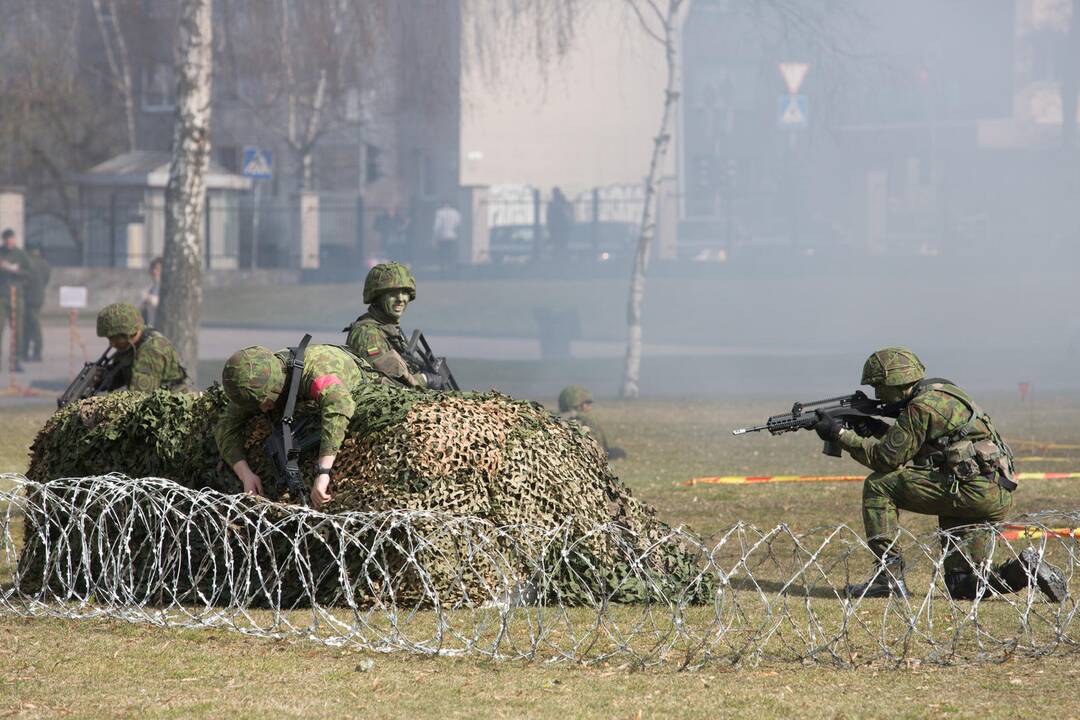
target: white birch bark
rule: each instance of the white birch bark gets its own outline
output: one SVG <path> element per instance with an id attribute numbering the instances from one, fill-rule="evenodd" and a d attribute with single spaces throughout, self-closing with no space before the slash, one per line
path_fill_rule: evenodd
<path id="1" fill-rule="evenodd" d="M 658 186 L 671 140 L 671 123 L 678 97 L 676 49 L 679 13 L 683 0 L 668 0 L 666 8 L 661 9 L 655 0 L 627 0 L 645 32 L 663 46 L 666 60 L 666 78 L 663 110 L 658 133 L 654 139 L 648 174 L 645 183 L 645 193 L 639 235 L 631 277 L 627 307 L 627 345 L 624 364 L 624 375 L 621 394 L 626 400 L 639 397 L 640 370 L 643 338 L 642 315 L 648 259 L 656 230 L 656 214 Z"/>
<path id="2" fill-rule="evenodd" d="M 166 206 L 165 245 L 159 323 L 161 331 L 173 341 L 194 383 L 198 358 L 198 334 L 202 293 L 202 243 L 205 209 L 205 174 L 209 163 L 212 80 L 212 0 L 181 0 L 176 61 L 177 95 L 172 157 L 165 198 Z"/>

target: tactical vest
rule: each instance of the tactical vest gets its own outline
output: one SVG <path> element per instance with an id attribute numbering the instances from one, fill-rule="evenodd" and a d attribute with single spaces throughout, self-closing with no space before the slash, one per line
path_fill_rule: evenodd
<path id="1" fill-rule="evenodd" d="M 971 413 L 965 424 L 951 432 L 927 441 L 914 457 L 912 463 L 916 467 L 929 469 L 946 475 L 961 483 L 982 476 L 995 481 L 1005 489 L 1011 491 L 1017 488 L 1012 452 L 999 434 L 988 414 L 977 404 L 951 383 L 942 379 L 929 379 L 920 382 L 917 386 L 916 396 L 930 390 L 941 392 L 958 401 Z"/>

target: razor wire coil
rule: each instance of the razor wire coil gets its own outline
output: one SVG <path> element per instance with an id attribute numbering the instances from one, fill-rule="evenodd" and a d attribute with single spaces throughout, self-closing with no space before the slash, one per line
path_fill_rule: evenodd
<path id="1" fill-rule="evenodd" d="M 0 493 L 0 614 L 75 619 L 105 617 L 166 627 L 222 628 L 260 637 L 303 639 L 366 650 L 515 659 L 696 667 L 719 661 L 738 665 L 780 661 L 838 665 L 978 662 L 1077 650 L 1079 637 L 1073 593 L 1061 604 L 1048 603 L 1034 582 L 1016 594 L 1001 594 L 986 581 L 990 566 L 974 566 L 986 589 L 979 600 L 953 600 L 943 581 L 946 546 L 956 547 L 956 536 L 941 531 L 917 534 L 901 529 L 895 539 L 907 557 L 907 597 L 847 598 L 844 586 L 863 579 L 876 561 L 859 532 L 843 524 L 798 533 L 783 523 L 763 530 L 740 522 L 705 540 L 682 526 L 645 539 L 612 522 L 582 531 L 569 520 L 550 528 L 524 524 L 497 526 L 478 518 L 425 511 L 327 514 L 247 496 L 188 489 L 167 480 L 110 475 L 35 483 L 16 475 L 2 475 L 7 490 Z M 1075 587 L 1079 539 L 1053 530 L 1080 527 L 1080 512 L 1030 514 L 1014 520 L 1030 531 L 1011 541 L 994 525 L 994 560 L 1014 558 L 1029 546 Z M 673 575 L 655 555 L 676 543 L 695 564 Z"/>

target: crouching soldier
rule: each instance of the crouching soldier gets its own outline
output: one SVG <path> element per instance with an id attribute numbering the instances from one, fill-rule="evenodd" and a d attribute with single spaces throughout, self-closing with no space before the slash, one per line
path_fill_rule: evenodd
<path id="1" fill-rule="evenodd" d="M 561 391 L 558 400 L 560 416 L 568 420 L 576 421 L 581 428 L 588 434 L 592 436 L 608 455 L 609 459 L 622 459 L 626 457 L 626 453 L 622 448 L 609 445 L 607 436 L 592 411 L 593 403 L 590 391 L 582 385 L 573 385 L 565 388 Z"/>
<path id="2" fill-rule="evenodd" d="M 408 268 L 397 263 L 375 265 L 366 276 L 363 292 L 363 302 L 369 306 L 368 311 L 343 330 L 348 333 L 346 343 L 350 350 L 370 362 L 378 372 L 400 384 L 410 387 L 440 390 L 450 389 L 438 373 L 426 371 L 408 357 L 407 344 L 399 324 L 407 307 L 416 297 L 416 282 Z"/>
<path id="3" fill-rule="evenodd" d="M 822 412 L 815 428 L 822 440 L 837 441 L 857 461 L 873 470 L 863 484 L 862 512 L 869 548 L 881 559 L 868 582 L 847 586 L 848 597 L 883 597 L 907 594 L 903 574 L 904 564 L 895 542 L 899 510 L 937 515 L 945 549 L 944 578 L 948 592 L 955 599 L 975 599 L 987 593 L 988 587 L 999 593 L 1019 592 L 1033 580 L 1050 601 L 1060 603 L 1066 598 L 1066 581 L 1031 548 L 992 569 L 987 566 L 993 544 L 992 529 L 982 524 L 1002 521 L 1010 510 L 1016 485 L 1011 454 L 988 414 L 962 389 L 945 379 L 925 379 L 924 366 L 914 353 L 903 347 L 888 347 L 874 353 L 865 361 L 861 383 L 872 386 L 878 400 L 902 405 L 896 423 L 879 430 L 880 437 L 862 437 Z"/>
<path id="4" fill-rule="evenodd" d="M 348 352 L 331 345 L 312 345 L 305 348 L 300 371 L 291 373 L 295 350 L 286 348 L 275 353 L 262 346 L 248 347 L 233 354 L 226 362 L 222 376 L 223 389 L 230 400 L 214 432 L 221 458 L 231 466 L 248 494 L 263 495 L 262 481 L 245 460 L 245 427 L 249 419 L 258 413 L 270 413 L 274 422 L 280 422 L 285 411 L 291 383 L 298 379 L 294 402 L 318 412 L 319 446 L 315 481 L 310 493 L 312 503 L 317 509 L 331 499 L 329 488 L 333 464 L 355 410 L 353 391 L 366 381 L 357 361 Z"/>
<path id="5" fill-rule="evenodd" d="M 102 309 L 97 316 L 97 335 L 108 340 L 115 353 L 110 364 L 110 371 L 104 377 L 104 386 L 97 388 L 98 393 L 122 390 L 152 392 L 160 388 L 177 391 L 184 391 L 187 374 L 176 350 L 168 338 L 153 328 L 144 325 L 142 316 L 135 307 L 127 303 L 113 303 Z"/>

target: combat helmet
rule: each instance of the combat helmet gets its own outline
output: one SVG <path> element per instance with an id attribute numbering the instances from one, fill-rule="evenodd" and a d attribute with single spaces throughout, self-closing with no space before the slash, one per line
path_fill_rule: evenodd
<path id="1" fill-rule="evenodd" d="M 592 396 L 588 389 L 580 385 L 572 385 L 565 388 L 560 392 L 558 400 L 559 412 L 568 412 L 579 407 L 583 402 L 592 402 Z"/>
<path id="2" fill-rule="evenodd" d="M 98 337 L 107 338 L 118 336 L 133 336 L 143 329 L 144 325 L 143 319 L 137 308 L 130 304 L 121 302 L 108 305 L 98 313 L 96 327 Z"/>
<path id="3" fill-rule="evenodd" d="M 226 394 L 232 402 L 245 406 L 257 406 L 267 399 L 276 401 L 284 389 L 285 381 L 284 362 L 270 350 L 261 346 L 251 346 L 236 352 L 227 360 L 222 373 L 222 383 Z"/>
<path id="4" fill-rule="evenodd" d="M 863 368 L 861 383 L 867 385 L 902 386 L 922 380 L 925 376 L 925 366 L 912 351 L 904 347 L 894 346 L 875 351 L 866 361 Z"/>
<path id="5" fill-rule="evenodd" d="M 363 292 L 363 303 L 372 304 L 380 294 L 390 290 L 403 288 L 409 291 L 411 301 L 416 299 L 416 282 L 408 268 L 396 262 L 375 265 L 368 273 L 365 280 Z"/>

